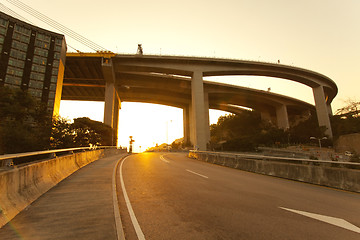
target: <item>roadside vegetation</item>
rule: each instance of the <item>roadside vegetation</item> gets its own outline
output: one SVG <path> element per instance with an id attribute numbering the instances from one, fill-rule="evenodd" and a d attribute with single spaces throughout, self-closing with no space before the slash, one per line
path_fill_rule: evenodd
<path id="1" fill-rule="evenodd" d="M 346 103 L 345 107 L 341 108 L 336 111 L 334 116 L 332 118 L 332 123 L 331 121 L 334 137 L 334 138 L 338 138 L 341 135 L 356 133 L 360 133 L 360 102 L 358 101 L 353 100 L 349 99 Z"/>
<path id="2" fill-rule="evenodd" d="M 54 117 L 52 123 L 52 130 L 50 140 L 50 149 L 58 149 L 74 147 L 102 146 L 110 146 L 117 141 L 111 139 L 114 137 L 112 128 L 101 122 L 92 120 L 86 117 L 79 118 L 75 118 L 72 123 L 67 119 L 59 117 Z"/>
<path id="3" fill-rule="evenodd" d="M 220 117 L 217 123 L 210 126 L 211 133 L 210 149 L 214 150 L 235 151 L 254 151 L 258 146 L 277 147 L 310 143 L 310 137 L 321 138 L 326 137 L 324 133 L 326 129 L 318 126 L 316 114 L 315 112 L 306 120 L 301 122 L 297 125 L 293 126 L 286 130 L 280 129 L 268 122 L 260 119 L 260 112 L 245 110 L 241 113 L 236 115 L 232 114 Z M 346 106 L 336 111 L 334 116 L 331 117 L 334 139 L 335 140 L 341 135 L 360 132 L 360 103 L 352 100 L 348 100 Z M 322 144 L 324 147 L 333 145 L 330 140 L 323 140 Z"/>
<path id="4" fill-rule="evenodd" d="M 0 154 L 5 154 L 53 149 L 76 147 L 87 147 L 90 145 L 112 145 L 114 135 L 111 128 L 101 122 L 95 121 L 88 118 L 76 118 L 72 123 L 68 120 L 60 117 L 53 117 L 47 110 L 47 106 L 38 101 L 26 92 L 19 89 L 15 89 L 4 87 L 0 87 Z"/>
<path id="5" fill-rule="evenodd" d="M 12 89 L 4 87 L 0 89 L 0 154 L 9 153 L 26 152 L 30 151 L 46 149 L 49 147 L 49 141 L 51 133 L 51 118 L 47 112 L 46 107 L 24 91 Z"/>

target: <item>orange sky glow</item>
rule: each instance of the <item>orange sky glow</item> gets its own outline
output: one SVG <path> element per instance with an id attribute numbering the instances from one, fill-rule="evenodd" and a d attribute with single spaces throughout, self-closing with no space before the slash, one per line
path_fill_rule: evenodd
<path id="1" fill-rule="evenodd" d="M 107 49 L 116 53 L 136 53 L 138 43 L 142 44 L 145 54 L 175 55 L 241 59 L 286 64 L 315 71 L 331 78 L 338 86 L 339 92 L 332 104 L 333 111 L 343 106 L 346 99 L 358 99 L 360 86 L 359 80 L 360 72 L 359 64 L 360 54 L 360 0 L 306 0 L 300 1 L 278 0 L 226 0 L 222 1 L 208 0 L 155 0 L 151 1 L 143 0 L 136 1 L 126 0 L 106 0 L 101 2 L 84 0 L 70 1 L 21 0 L 26 4 Z M 172 142 L 175 138 L 182 138 L 182 110 L 168 107 L 148 104 L 122 103 L 119 126 L 119 144 L 126 147 L 130 136 L 134 135 L 136 151 L 143 150 L 157 143 Z M 204 80 L 222 82 L 265 90 L 270 87 L 271 91 L 314 103 L 311 88 L 285 80 L 262 77 L 208 77 Z M 86 116 L 99 121 L 103 121 L 103 103 L 85 103 L 62 101 L 60 112 L 61 116 L 70 118 Z M 57 32 L 58 31 L 25 13 L 5 0 L 0 0 L 1 3 L 40 27 Z M 68 51 L 79 50 L 85 52 L 93 51 L 67 36 Z M 211 111 L 210 115 L 212 123 L 216 122 L 217 117 L 223 113 Z"/>

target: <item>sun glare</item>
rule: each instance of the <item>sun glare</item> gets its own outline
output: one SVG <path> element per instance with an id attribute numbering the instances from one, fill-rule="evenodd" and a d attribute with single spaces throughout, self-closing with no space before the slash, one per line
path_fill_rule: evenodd
<path id="1" fill-rule="evenodd" d="M 122 102 L 122 108 L 119 113 L 118 138 L 119 145 L 127 147 L 129 146 L 129 136 L 132 136 L 135 141 L 133 145 L 133 151 L 138 152 L 145 151 L 147 148 L 152 147 L 158 144 L 166 143 L 170 144 L 175 140 L 183 137 L 183 110 L 179 108 L 165 106 L 161 105 L 145 103 L 138 103 Z"/>
<path id="2" fill-rule="evenodd" d="M 126 147 L 129 148 L 129 136 L 133 136 L 134 141 L 133 148 L 133 152 L 142 152 L 151 147 L 165 143 L 171 144 L 175 140 L 183 137 L 183 109 L 156 104 L 144 103 L 122 102 L 119 114 L 118 137 L 118 146 Z M 93 120 L 99 121 L 103 122 L 103 116 L 104 102 L 73 101 L 61 101 L 60 116 L 72 120 L 79 117 L 88 117 Z M 227 112 L 216 110 L 210 110 L 210 124 L 216 123 L 220 116 L 227 114 Z"/>

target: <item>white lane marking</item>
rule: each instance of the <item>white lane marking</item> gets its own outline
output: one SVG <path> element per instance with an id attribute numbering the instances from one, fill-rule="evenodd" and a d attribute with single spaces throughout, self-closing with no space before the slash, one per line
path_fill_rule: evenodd
<path id="1" fill-rule="evenodd" d="M 116 164 L 113 171 L 112 181 L 113 199 L 114 211 L 115 223 L 117 234 L 117 239 L 120 240 L 125 240 L 125 235 L 123 231 L 123 227 L 121 219 L 119 210 L 119 206 L 117 197 L 116 184 L 116 170 L 121 160 L 120 158 Z"/>
<path id="2" fill-rule="evenodd" d="M 136 232 L 137 236 L 139 240 L 145 240 L 145 237 L 143 233 L 136 217 L 134 212 L 130 201 L 126 191 L 125 185 L 123 179 L 122 170 L 123 164 L 127 158 L 126 156 L 122 162 L 119 169 L 120 173 L 121 186 L 128 211 L 133 225 Z"/>
<path id="3" fill-rule="evenodd" d="M 166 160 L 164 157 L 164 155 L 161 155 L 160 158 L 163 162 L 169 163 L 171 161 Z"/>
<path id="4" fill-rule="evenodd" d="M 354 225 L 343 219 L 332 217 L 327 216 L 318 214 L 312 213 L 296 210 L 286 208 L 282 207 L 279 207 L 279 208 L 292 212 L 318 220 L 324 222 L 352 231 L 359 233 L 360 233 L 360 228 Z"/>
<path id="5" fill-rule="evenodd" d="M 187 171 L 194 174 L 207 179 L 208 177 L 204 175 L 200 174 L 190 170 L 186 169 L 186 171 Z"/>

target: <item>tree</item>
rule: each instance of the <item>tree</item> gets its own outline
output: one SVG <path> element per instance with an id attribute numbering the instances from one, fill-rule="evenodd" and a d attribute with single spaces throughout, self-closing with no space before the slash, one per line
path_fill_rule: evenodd
<path id="1" fill-rule="evenodd" d="M 51 115 L 47 110 L 46 106 L 26 92 L 20 89 L 14 89 L 6 87 L 0 87 L 0 114 L 1 118 L 0 125 L 0 154 L 24 152 L 48 149 L 50 144 L 49 140 L 51 131 Z"/>
<path id="2" fill-rule="evenodd" d="M 220 117 L 217 124 L 212 124 L 210 127 L 211 137 L 210 144 L 210 148 L 214 149 L 218 149 L 236 151 L 250 151 L 255 149 L 258 144 L 256 140 L 257 136 L 261 133 L 263 123 L 259 113 L 255 111 L 247 111 L 245 110 L 241 113 L 236 115 L 232 114 L 223 116 Z"/>
<path id="3" fill-rule="evenodd" d="M 53 126 L 51 138 L 51 144 L 52 148 L 58 148 L 81 147 L 87 147 L 91 145 L 98 146 L 108 146 L 112 145 L 113 131 L 111 127 L 101 122 L 95 121 L 90 119 L 86 117 L 78 118 L 74 119 L 74 123 L 70 123 L 69 120 L 59 117 L 53 119 Z"/>
<path id="4" fill-rule="evenodd" d="M 317 116 L 313 113 L 308 119 L 299 123 L 295 126 L 291 127 L 289 130 L 290 137 L 290 141 L 293 143 L 308 143 L 310 137 L 314 137 L 319 138 L 325 137 L 325 133 L 326 127 L 319 127 L 318 124 Z"/>
<path id="5" fill-rule="evenodd" d="M 63 118 L 59 116 L 53 118 L 52 124 L 51 139 L 50 137 L 51 144 L 51 148 L 54 149 L 70 148 L 75 146 L 74 139 L 74 132 L 72 128 L 72 124 L 70 123 L 68 119 Z"/>
<path id="6" fill-rule="evenodd" d="M 355 100 L 347 99 L 349 100 L 345 101 L 346 105 L 336 111 L 334 116 L 331 119 L 331 121 L 334 137 L 336 139 L 341 135 L 349 134 L 354 133 L 359 133 L 360 131 L 360 102 Z"/>
<path id="7" fill-rule="evenodd" d="M 181 148 L 182 144 L 182 142 L 179 142 L 173 141 L 171 145 L 171 149 L 177 150 Z"/>
<path id="8" fill-rule="evenodd" d="M 255 149 L 259 146 L 274 146 L 287 145 L 291 143 L 309 143 L 309 138 L 312 136 L 320 138 L 320 137 L 324 137 L 325 127 L 319 127 L 318 124 L 316 115 L 311 115 L 311 117 L 295 126 L 294 126 L 287 130 L 281 129 L 274 125 L 261 119 L 261 115 L 256 111 L 243 111 L 242 113 L 235 115 L 232 114 L 220 117 L 217 124 L 210 125 L 211 138 L 210 145 L 211 149 L 216 149 L 236 151 L 251 151 Z"/>
<path id="9" fill-rule="evenodd" d="M 72 124 L 66 119 L 59 117 L 52 117 L 50 112 L 47 111 L 47 106 L 36 99 L 26 92 L 20 89 L 16 89 L 5 87 L 0 87 L 0 154 L 26 152 L 44 150 L 58 148 L 64 148 L 79 147 L 93 145 L 112 145 L 114 136 L 113 131 L 110 127 L 100 122 L 94 121 L 88 118 L 76 118 Z"/>
<path id="10" fill-rule="evenodd" d="M 74 119 L 73 127 L 75 134 L 75 141 L 77 145 L 82 146 L 89 146 L 89 144 L 96 145 L 101 145 L 108 146 L 113 145 L 113 136 L 115 135 L 111 127 L 101 122 L 92 120 L 86 117 L 81 117 L 83 118 L 78 118 Z"/>
<path id="11" fill-rule="evenodd" d="M 350 98 L 345 101 L 345 103 L 346 105 L 335 112 L 335 115 L 347 118 L 350 117 L 355 118 L 359 117 L 360 113 L 360 102 Z"/>
<path id="12" fill-rule="evenodd" d="M 218 119 L 218 123 L 210 125 L 210 130 L 213 141 L 224 141 L 241 136 L 248 136 L 256 134 L 260 132 L 260 126 L 262 122 L 261 119 L 260 114 L 255 111 L 244 111 L 238 115 L 233 114 L 222 116 Z"/>

